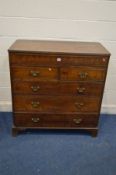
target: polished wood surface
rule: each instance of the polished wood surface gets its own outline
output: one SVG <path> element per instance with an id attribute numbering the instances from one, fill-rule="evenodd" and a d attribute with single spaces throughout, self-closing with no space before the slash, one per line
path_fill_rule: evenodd
<path id="1" fill-rule="evenodd" d="M 24 79 L 32 81 L 43 80 L 57 80 L 58 78 L 58 70 L 56 68 L 42 67 L 12 67 L 12 76 L 13 80 L 26 80 Z"/>
<path id="2" fill-rule="evenodd" d="M 45 54 L 37 53 L 39 54 L 33 53 L 34 54 L 30 53 L 15 53 L 10 52 L 11 60 L 11 65 L 19 65 L 26 66 L 24 65 L 31 66 L 47 66 L 45 65 L 54 66 L 70 66 L 68 65 L 77 66 L 97 66 L 102 67 L 107 65 L 108 61 L 108 60 L 107 56 L 87 55 L 89 56 L 82 55 L 84 56 L 79 55 L 65 54 L 55 54 L 48 53 L 50 54 Z M 61 61 L 59 61 L 59 59 L 60 57 Z M 27 60 L 27 56 L 28 58 L 28 63 Z"/>
<path id="3" fill-rule="evenodd" d="M 47 41 L 29 40 L 17 40 L 9 49 L 10 53 L 11 51 L 14 52 L 37 52 L 44 53 L 49 52 L 54 53 L 71 53 L 75 54 L 96 55 L 105 55 L 109 56 L 110 54 L 100 43 L 94 42 L 78 42 L 56 41 Z"/>
<path id="4" fill-rule="evenodd" d="M 77 96 L 81 95 L 94 96 L 101 96 L 102 92 L 103 86 L 101 82 L 100 83 L 92 82 L 75 82 L 69 83 L 71 82 L 57 81 L 13 81 L 13 92 L 16 94 L 24 94 L 41 95 L 50 95 L 48 94 L 55 95 L 72 95 Z M 26 88 L 26 92 L 25 90 Z"/>
<path id="5" fill-rule="evenodd" d="M 33 129 L 41 128 L 58 129 L 83 129 L 91 132 L 92 136 L 96 136 L 98 131 L 98 125 L 99 117 L 103 94 L 107 71 L 110 54 L 102 45 L 98 43 L 76 42 L 38 41 L 18 40 L 10 47 L 9 52 L 10 71 L 11 79 L 12 95 L 13 109 L 13 126 L 12 131 L 15 136 L 19 131 L 30 128 Z"/>
<path id="6" fill-rule="evenodd" d="M 61 80 L 72 80 L 85 81 L 89 80 L 98 81 L 104 81 L 105 75 L 105 69 L 97 69 L 89 67 L 66 67 L 61 68 L 47 67 L 22 67 L 16 66 L 18 67 L 12 67 L 12 72 L 14 81 L 15 80 L 25 80 L 25 79 L 33 81 L 42 80 L 58 80 L 60 76 Z"/>
<path id="7" fill-rule="evenodd" d="M 91 80 L 89 81 L 104 81 L 105 76 L 105 72 L 107 72 L 103 69 L 96 69 L 92 67 L 70 67 L 66 68 L 68 67 L 63 68 L 65 67 L 61 68 L 61 80 L 74 80 L 87 81 Z"/>
<path id="8" fill-rule="evenodd" d="M 14 98 L 15 103 L 14 104 L 14 111 L 19 111 L 27 112 L 25 111 L 34 112 L 51 112 L 56 113 L 61 112 L 59 113 L 66 112 L 64 113 L 71 112 L 97 112 L 99 111 L 99 107 L 100 99 L 99 97 L 87 97 L 77 96 L 79 97 L 71 96 L 73 97 L 67 96 L 57 96 L 57 99 L 56 96 L 38 96 L 28 95 L 30 96 L 15 95 Z"/>
<path id="9" fill-rule="evenodd" d="M 26 113 L 16 113 L 14 114 L 15 118 L 15 126 L 25 127 L 54 127 L 76 127 L 74 128 L 83 127 L 96 127 L 98 122 L 98 116 L 94 114 L 90 115 L 84 114 L 86 115 L 74 114 L 71 115 L 67 114 L 42 114 L 32 113 L 34 114 Z"/>

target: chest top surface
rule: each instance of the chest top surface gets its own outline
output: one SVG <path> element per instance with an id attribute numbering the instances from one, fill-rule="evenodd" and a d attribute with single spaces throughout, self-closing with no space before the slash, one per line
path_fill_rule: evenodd
<path id="1" fill-rule="evenodd" d="M 110 56 L 110 54 L 102 45 L 102 44 L 95 42 L 81 42 L 63 41 L 50 41 L 32 40 L 16 40 L 9 49 L 8 51 L 11 52 L 25 52 L 42 53 L 64 53 L 83 55 L 103 55 Z"/>

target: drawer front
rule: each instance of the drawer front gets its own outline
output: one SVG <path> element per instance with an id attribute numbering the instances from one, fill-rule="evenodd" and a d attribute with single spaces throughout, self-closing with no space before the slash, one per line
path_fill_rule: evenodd
<path id="1" fill-rule="evenodd" d="M 10 56 L 10 61 L 11 65 L 21 65 L 34 66 L 38 66 L 53 65 L 51 66 L 57 65 L 58 61 L 57 60 L 57 56 L 46 54 L 48 55 L 43 54 L 45 55 L 41 54 L 43 55 L 39 54 L 31 54 L 15 53 L 11 53 Z"/>
<path id="2" fill-rule="evenodd" d="M 103 84 L 101 83 L 93 83 L 77 82 L 78 83 L 71 82 L 73 83 L 67 82 L 51 82 L 33 81 L 27 81 L 29 82 L 23 81 L 13 81 L 13 86 L 12 84 L 13 92 L 16 94 L 25 94 L 42 95 L 47 95 L 51 94 L 52 95 L 76 95 L 74 96 L 81 95 L 99 96 L 101 96 L 102 91 L 103 87 Z"/>
<path id="3" fill-rule="evenodd" d="M 10 53 L 10 59 L 11 65 L 27 65 L 32 66 L 32 65 L 36 66 L 43 65 L 49 65 L 53 66 L 60 65 L 81 65 L 98 66 L 106 66 L 108 63 L 108 57 L 104 56 L 82 56 L 66 54 L 34 54 L 14 53 Z"/>
<path id="4" fill-rule="evenodd" d="M 84 127 L 97 127 L 98 123 L 98 119 L 99 119 L 97 115 L 91 114 L 93 115 L 75 114 L 71 115 L 55 114 L 40 114 L 34 113 L 36 114 L 24 113 L 15 113 L 14 116 L 14 122 L 15 126 L 24 127 L 54 127 L 52 128 L 59 127 L 75 128 Z"/>
<path id="5" fill-rule="evenodd" d="M 61 57 L 61 63 L 64 67 L 65 65 L 80 66 L 104 66 L 106 67 L 108 63 L 108 58 L 106 57 L 92 56 L 66 56 L 62 57 L 61 55 L 60 59 Z"/>
<path id="6" fill-rule="evenodd" d="M 14 80 L 32 80 L 34 81 L 37 80 L 35 81 L 40 80 L 52 80 L 57 79 L 58 75 L 58 72 L 56 68 L 40 67 L 13 67 L 11 68 L 12 78 Z"/>
<path id="7" fill-rule="evenodd" d="M 100 98 L 96 97 L 97 98 L 91 97 L 84 97 L 80 96 L 76 97 L 64 96 L 37 96 L 32 95 L 28 96 L 20 95 L 16 95 L 13 97 L 14 101 L 14 111 L 22 111 L 29 112 L 27 111 L 38 112 L 55 112 L 53 113 L 60 112 L 99 112 L 100 100 Z"/>
<path id="8" fill-rule="evenodd" d="M 105 77 L 106 71 L 105 69 L 97 69 L 90 67 L 69 67 L 67 68 L 61 68 L 61 80 L 69 80 L 86 81 L 88 80 L 93 81 L 104 81 Z"/>

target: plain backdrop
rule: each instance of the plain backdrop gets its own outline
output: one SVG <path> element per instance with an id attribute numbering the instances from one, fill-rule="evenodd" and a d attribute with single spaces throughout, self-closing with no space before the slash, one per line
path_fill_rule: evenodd
<path id="1" fill-rule="evenodd" d="M 105 89 L 102 106 L 102 113 L 115 114 L 116 112 L 116 1 L 100 0 L 17 0 L 0 0 L 0 111 L 12 111 L 11 102 L 11 98 L 10 79 L 9 75 L 8 54 L 7 50 L 12 43 L 17 39 L 21 39 L 25 38 L 30 39 L 52 40 L 81 41 L 95 41 L 100 42 L 109 50 L 112 55 L 110 61 Z"/>

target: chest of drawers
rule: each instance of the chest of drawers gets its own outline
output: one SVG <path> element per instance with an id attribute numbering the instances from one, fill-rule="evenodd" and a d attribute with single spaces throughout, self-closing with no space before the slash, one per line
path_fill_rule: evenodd
<path id="1" fill-rule="evenodd" d="M 92 135 L 92 136 L 96 136 L 98 131 L 98 124 L 103 93 L 106 77 L 107 70 L 110 54 L 100 43 L 88 42 L 76 42 L 44 41 L 22 40 L 17 40 L 9 49 L 9 58 L 10 68 L 11 82 L 12 96 L 13 118 L 13 123 L 12 132 L 15 136 L 19 131 L 31 128 L 32 129 L 37 129 L 41 128 L 46 129 L 77 129 L 89 131 Z"/>

